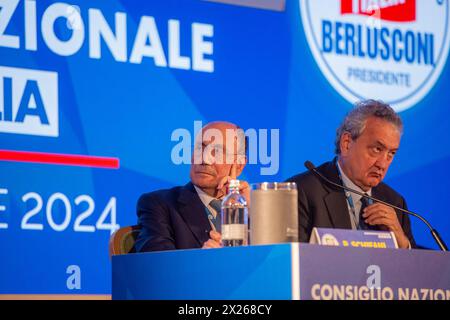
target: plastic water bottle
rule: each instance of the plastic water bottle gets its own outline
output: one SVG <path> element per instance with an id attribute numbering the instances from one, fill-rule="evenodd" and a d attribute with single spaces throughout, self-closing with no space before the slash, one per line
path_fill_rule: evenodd
<path id="1" fill-rule="evenodd" d="M 247 201 L 239 192 L 239 187 L 240 183 L 239 180 L 231 180 L 229 183 L 229 192 L 222 202 L 221 213 L 221 220 L 222 242 L 224 247 L 248 245 L 248 214 Z"/>

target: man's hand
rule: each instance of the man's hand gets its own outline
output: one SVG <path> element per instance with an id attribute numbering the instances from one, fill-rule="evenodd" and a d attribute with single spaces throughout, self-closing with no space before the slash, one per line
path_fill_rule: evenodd
<path id="1" fill-rule="evenodd" d="M 231 168 L 230 175 L 223 177 L 217 186 L 218 192 L 217 198 L 221 198 L 228 194 L 229 191 L 228 188 L 230 180 L 236 180 L 236 166 L 234 163 Z M 250 188 L 249 184 L 245 181 L 244 180 L 240 180 L 239 190 L 241 195 L 243 195 L 247 202 L 247 206 L 250 207 Z"/>
<path id="2" fill-rule="evenodd" d="M 400 248 L 409 248 L 410 244 L 409 240 L 406 236 L 398 220 L 397 215 L 394 209 L 390 207 L 380 203 L 376 203 L 369 206 L 364 209 L 363 217 L 365 222 L 370 225 L 380 225 L 382 229 L 393 232 L 395 234 L 398 244 Z"/>
<path id="3" fill-rule="evenodd" d="M 220 248 L 222 247 L 221 238 L 221 234 L 216 231 L 212 230 L 210 232 L 210 236 L 211 238 L 203 244 L 202 248 L 205 249 L 216 248 Z"/>

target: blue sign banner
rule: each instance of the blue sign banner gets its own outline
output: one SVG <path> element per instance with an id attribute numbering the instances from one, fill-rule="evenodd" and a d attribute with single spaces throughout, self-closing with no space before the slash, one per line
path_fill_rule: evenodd
<path id="1" fill-rule="evenodd" d="M 286 244 L 277 246 L 248 246 L 218 249 L 198 250 L 180 250 L 168 252 L 158 252 L 113 256 L 113 278 L 112 299 L 173 299 L 177 300 L 192 299 L 212 300 L 223 299 L 257 299 L 288 300 L 293 298 L 291 263 L 291 246 Z"/>
<path id="2" fill-rule="evenodd" d="M 76 0 L 69 4 L 55 1 L 0 1 L 0 20 L 5 29 L 0 28 L 0 175 L 0 261 L 0 293 L 42 293 L 111 294 L 111 266 L 108 254 L 108 238 L 118 227 L 136 224 L 136 201 L 143 192 L 187 183 L 189 166 L 172 157 L 172 150 L 178 142 L 175 133 L 180 128 L 190 133 L 193 140 L 195 123 L 221 119 L 235 122 L 243 127 L 280 128 L 284 120 L 282 116 L 256 112 L 286 100 L 289 60 L 281 59 L 289 45 L 285 13 L 202 1 L 88 1 Z M 258 169 L 249 167 L 246 179 L 257 181 Z M 270 33 L 260 32 L 263 25 L 270 26 Z M 274 58 L 278 63 L 266 63 Z"/>
<path id="3" fill-rule="evenodd" d="M 450 257 L 448 253 L 419 250 L 390 249 L 380 250 L 361 248 L 324 246 L 307 244 L 290 243 L 283 244 L 202 250 L 198 249 L 113 256 L 113 299 L 233 299 L 352 300 L 450 300 Z"/>
<path id="4" fill-rule="evenodd" d="M 300 244 L 300 299 L 313 300 L 450 300 L 450 258 L 448 253 L 419 250 L 391 249 L 379 250 L 346 247 L 334 247 Z"/>
<path id="5" fill-rule="evenodd" d="M 355 101 L 364 98 L 384 99 L 399 112 L 405 125 L 401 145 L 385 181 L 405 197 L 409 209 L 424 215 L 450 244 L 450 221 L 446 214 L 447 183 L 450 179 L 450 122 L 446 120 L 450 103 L 449 28 L 449 0 L 434 1 L 419 0 L 385 4 L 368 17 L 368 1 L 324 0 L 251 1 L 155 0 L 144 1 L 130 0 L 74 0 L 69 3 L 53 0 L 0 0 L 0 262 L 0 294 L 111 294 L 111 264 L 108 254 L 108 240 L 116 228 L 137 224 L 136 201 L 142 193 L 188 183 L 189 164 L 194 136 L 200 127 L 210 121 L 223 120 L 236 123 L 252 136 L 249 161 L 240 178 L 250 183 L 282 181 L 304 170 L 302 163 L 308 159 L 317 164 L 333 159 L 335 130 Z M 412 218 L 413 235 L 421 246 L 437 248 L 426 227 Z M 393 16 L 403 21 L 388 20 Z"/>

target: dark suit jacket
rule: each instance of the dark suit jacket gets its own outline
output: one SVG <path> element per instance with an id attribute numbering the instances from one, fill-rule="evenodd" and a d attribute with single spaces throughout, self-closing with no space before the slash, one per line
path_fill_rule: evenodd
<path id="1" fill-rule="evenodd" d="M 292 177 L 288 181 L 297 183 L 298 193 L 299 227 L 299 241 L 308 243 L 313 227 L 328 228 L 351 229 L 351 223 L 345 193 L 342 189 L 333 186 L 324 181 L 309 171 Z M 405 209 L 407 208 L 404 198 L 385 183 L 381 183 L 372 189 L 372 196 L 389 203 Z M 316 169 L 333 182 L 341 184 L 335 159 L 334 161 L 324 163 Z M 397 210 L 397 217 L 406 235 L 409 239 L 412 247 L 416 247 L 412 232 L 408 215 Z"/>
<path id="2" fill-rule="evenodd" d="M 143 194 L 138 201 L 137 208 L 138 222 L 142 229 L 136 241 L 135 246 L 137 252 L 171 250 L 178 249 L 201 248 L 204 242 L 209 239 L 209 231 L 212 229 L 206 214 L 206 210 L 191 182 L 186 185 L 165 190 L 159 190 L 154 192 Z"/>

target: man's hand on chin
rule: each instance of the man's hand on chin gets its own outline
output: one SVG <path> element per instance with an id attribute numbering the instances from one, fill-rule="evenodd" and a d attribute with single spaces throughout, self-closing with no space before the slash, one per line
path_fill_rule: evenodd
<path id="1" fill-rule="evenodd" d="M 236 174 L 236 165 L 233 165 L 230 172 L 230 175 L 223 177 L 220 181 L 217 187 L 218 192 L 217 193 L 217 198 L 221 199 L 227 195 L 229 191 L 229 188 L 228 188 L 230 180 L 235 180 L 237 179 Z M 250 188 L 249 183 L 243 180 L 239 180 L 239 190 L 241 195 L 243 195 L 246 200 L 248 208 L 249 206 L 250 208 Z"/>

